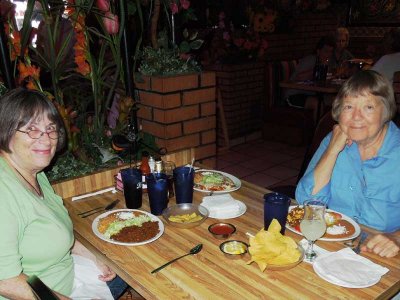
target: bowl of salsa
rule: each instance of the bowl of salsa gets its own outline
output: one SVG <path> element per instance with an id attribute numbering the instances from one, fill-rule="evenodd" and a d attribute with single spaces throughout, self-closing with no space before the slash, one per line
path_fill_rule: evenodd
<path id="1" fill-rule="evenodd" d="M 233 224 L 220 222 L 219 223 L 215 223 L 210 225 L 208 228 L 208 230 L 215 238 L 220 239 L 226 239 L 236 232 L 236 228 Z"/>

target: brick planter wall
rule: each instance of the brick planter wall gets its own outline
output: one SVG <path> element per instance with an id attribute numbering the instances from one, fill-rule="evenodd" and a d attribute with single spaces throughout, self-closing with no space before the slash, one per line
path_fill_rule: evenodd
<path id="1" fill-rule="evenodd" d="M 220 90 L 224 109 L 229 138 L 235 144 L 246 141 L 246 137 L 250 136 L 261 129 L 265 99 L 265 64 L 261 62 L 246 63 L 231 65 L 221 65 L 207 66 L 207 70 L 212 70 L 216 72 L 217 84 Z M 225 145 L 220 122 L 220 117 L 218 117 L 218 145 Z"/>
<path id="2" fill-rule="evenodd" d="M 195 147 L 196 160 L 210 167 L 215 167 L 216 145 L 216 108 L 215 73 L 207 71 L 199 74 L 182 75 L 170 77 L 149 77 L 143 76 L 144 80 L 142 83 L 136 82 L 136 87 L 139 92 L 139 101 L 138 122 L 142 126 L 142 130 L 155 136 L 158 147 L 165 147 L 170 152 Z"/>

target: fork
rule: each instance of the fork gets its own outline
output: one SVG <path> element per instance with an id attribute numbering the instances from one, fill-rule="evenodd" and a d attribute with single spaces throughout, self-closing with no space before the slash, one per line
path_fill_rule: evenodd
<path id="1" fill-rule="evenodd" d="M 361 246 L 364 241 L 365 241 L 368 236 L 368 233 L 364 232 L 362 232 L 361 237 L 357 245 L 353 250 L 356 254 L 359 254 L 361 250 Z"/>

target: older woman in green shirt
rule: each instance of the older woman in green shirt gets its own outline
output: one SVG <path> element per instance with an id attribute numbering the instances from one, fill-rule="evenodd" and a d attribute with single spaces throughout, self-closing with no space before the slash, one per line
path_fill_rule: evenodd
<path id="1" fill-rule="evenodd" d="M 34 299 L 33 293 L 26 282 L 28 276 L 35 274 L 62 299 L 68 299 L 72 291 L 74 279 L 74 264 L 71 253 L 86 257 L 94 261 L 101 272 L 99 279 L 103 281 L 112 281 L 116 275 L 110 268 L 98 261 L 84 246 L 74 239 L 71 221 L 60 197 L 55 194 L 46 176 L 42 170 L 49 165 L 57 150 L 61 148 L 65 141 L 65 134 L 63 130 L 63 124 L 56 109 L 44 95 L 38 92 L 21 89 L 16 89 L 0 98 L 0 215 L 0 298 Z"/>

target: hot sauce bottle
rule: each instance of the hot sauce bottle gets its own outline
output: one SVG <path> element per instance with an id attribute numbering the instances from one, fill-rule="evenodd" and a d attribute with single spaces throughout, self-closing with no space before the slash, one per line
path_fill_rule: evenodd
<path id="1" fill-rule="evenodd" d="M 146 179 L 146 175 L 150 174 L 149 157 L 149 153 L 145 151 L 142 154 L 142 158 L 141 162 L 140 169 L 142 173 L 142 190 L 143 192 L 147 192 L 147 186 Z"/>

